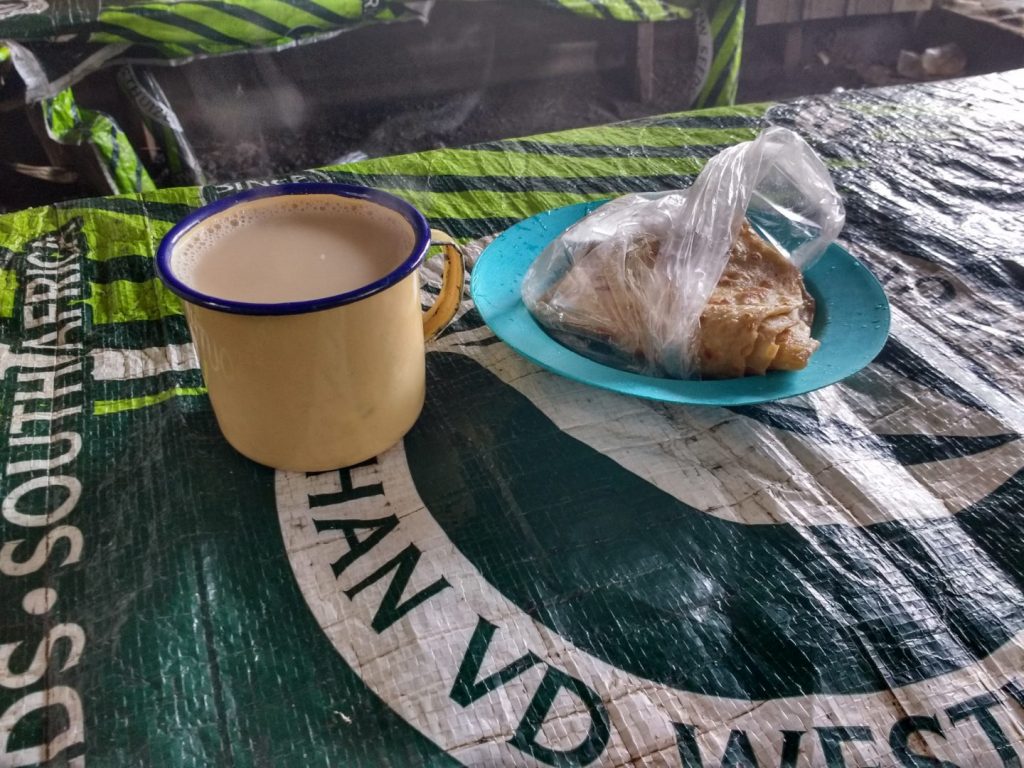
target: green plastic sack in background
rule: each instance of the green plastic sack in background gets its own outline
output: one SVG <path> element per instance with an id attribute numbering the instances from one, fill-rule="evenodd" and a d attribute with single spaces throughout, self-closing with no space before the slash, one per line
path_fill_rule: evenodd
<path id="1" fill-rule="evenodd" d="M 62 144 L 90 146 L 94 151 L 101 171 L 112 193 L 144 192 L 157 189 L 127 137 L 114 120 L 104 113 L 79 107 L 76 102 L 71 88 L 67 88 L 53 98 L 45 100 L 42 105 L 44 121 L 48 135 L 55 141 Z"/>

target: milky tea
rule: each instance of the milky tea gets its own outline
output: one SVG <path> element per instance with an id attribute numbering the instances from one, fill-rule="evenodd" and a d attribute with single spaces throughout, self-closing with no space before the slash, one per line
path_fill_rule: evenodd
<path id="1" fill-rule="evenodd" d="M 412 252 L 415 236 L 409 224 L 399 213 L 365 201 L 331 195 L 296 195 L 250 201 L 210 217 L 181 240 L 171 260 L 172 270 L 180 280 L 202 294 L 230 301 L 257 303 L 283 303 L 319 299 L 356 290 L 373 283 L 396 269 Z"/>
<path id="2" fill-rule="evenodd" d="M 431 230 L 423 216 L 408 203 L 380 191 L 346 185 L 312 183 L 253 190 L 203 208 L 170 231 L 158 251 L 156 269 L 167 288 L 181 298 L 217 423 L 228 442 L 243 455 L 268 466 L 291 471 L 321 471 L 347 466 L 372 458 L 395 444 L 411 428 L 423 406 L 425 390 L 425 341 L 442 331 L 457 311 L 463 288 L 462 256 L 454 245 L 444 246 L 445 280 L 434 306 L 424 315 L 417 272 L 432 239 L 453 242 L 446 234 Z"/>

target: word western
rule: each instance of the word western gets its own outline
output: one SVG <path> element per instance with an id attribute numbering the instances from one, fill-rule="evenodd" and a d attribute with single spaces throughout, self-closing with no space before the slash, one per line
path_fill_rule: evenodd
<path id="1" fill-rule="evenodd" d="M 886 733 L 866 724 L 815 726 L 812 733 L 799 730 L 779 730 L 767 733 L 768 725 L 759 732 L 773 743 L 774 753 L 770 762 L 759 757 L 749 733 L 744 730 L 730 730 L 723 751 L 712 756 L 701 752 L 696 736 L 698 728 L 691 724 L 675 724 L 680 758 L 683 768 L 702 768 L 708 765 L 751 768 L 796 768 L 810 763 L 807 758 L 811 742 L 816 741 L 818 759 L 813 762 L 829 768 L 850 768 L 861 763 L 849 760 L 851 745 L 881 742 L 887 746 L 889 758 L 885 763 L 910 768 L 960 768 L 960 764 L 937 756 L 923 747 L 919 737 L 926 735 L 943 739 L 948 735 L 948 729 L 973 726 L 980 729 L 989 744 L 984 751 L 993 753 L 1002 766 L 1019 766 L 1020 759 L 1009 735 L 1003 728 L 994 713 L 1008 706 L 1016 706 L 1024 710 L 1024 685 L 1013 679 L 1001 688 L 1004 699 L 991 692 L 949 704 L 942 712 L 946 725 L 936 713 L 906 716 L 893 723 Z"/>

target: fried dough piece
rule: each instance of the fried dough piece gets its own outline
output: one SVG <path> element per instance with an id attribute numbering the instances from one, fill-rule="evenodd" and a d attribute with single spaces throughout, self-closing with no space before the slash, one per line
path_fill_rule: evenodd
<path id="1" fill-rule="evenodd" d="M 730 252 L 729 262 L 701 316 L 699 367 L 704 377 L 729 378 L 750 374 L 760 375 L 769 370 L 797 370 L 806 366 L 810 356 L 818 347 L 818 342 L 810 338 L 810 327 L 815 310 L 813 298 L 807 293 L 799 270 L 775 248 L 760 238 L 745 221 L 742 229 Z"/>
<path id="2" fill-rule="evenodd" d="M 745 221 L 730 251 L 728 264 L 702 313 L 700 323 L 698 365 L 702 378 L 726 378 L 763 374 L 769 370 L 800 370 L 820 344 L 809 336 L 815 308 L 813 298 L 806 292 L 800 271 L 773 246 L 761 239 Z M 610 243 L 595 243 L 582 254 L 577 253 L 574 267 L 542 297 L 543 314 L 539 319 L 561 341 L 587 355 L 624 360 L 641 370 L 659 358 L 657 349 L 651 348 L 659 336 L 647 330 L 648 314 L 644 298 L 659 293 L 651 290 L 659 244 L 653 236 L 645 235 L 634 239 L 625 251 Z"/>

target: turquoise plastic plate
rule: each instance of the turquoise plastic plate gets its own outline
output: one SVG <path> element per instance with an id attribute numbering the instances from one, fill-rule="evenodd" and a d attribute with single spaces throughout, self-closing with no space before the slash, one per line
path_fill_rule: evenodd
<path id="1" fill-rule="evenodd" d="M 679 380 L 642 376 L 597 363 L 561 345 L 545 333 L 524 306 L 519 290 L 526 272 L 543 248 L 566 228 L 602 203 L 582 203 L 549 211 L 517 223 L 494 240 L 481 255 L 471 275 L 471 293 L 479 312 L 496 335 L 525 357 L 558 374 L 583 383 L 639 397 L 679 403 L 725 406 L 751 404 L 796 396 L 836 383 L 868 365 L 882 348 L 888 335 L 890 316 L 887 298 L 875 277 L 847 251 L 834 243 L 804 275 L 806 286 L 818 304 L 811 335 L 822 343 L 805 370 L 723 380 Z"/>

